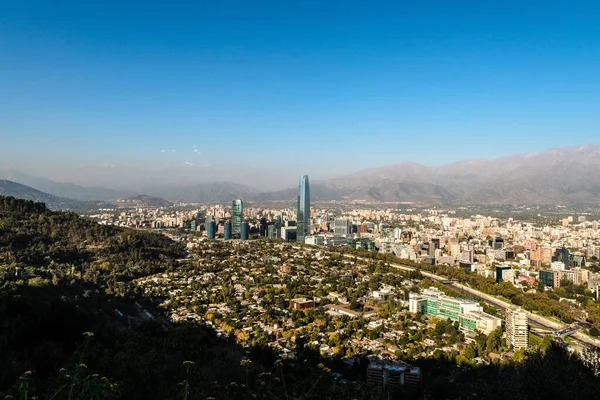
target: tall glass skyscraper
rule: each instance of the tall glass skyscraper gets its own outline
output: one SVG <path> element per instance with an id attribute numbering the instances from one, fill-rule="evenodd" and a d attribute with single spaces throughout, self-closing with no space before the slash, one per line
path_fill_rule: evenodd
<path id="1" fill-rule="evenodd" d="M 231 221 L 226 221 L 224 225 L 224 239 L 226 240 L 230 240 L 232 237 L 232 225 Z"/>
<path id="2" fill-rule="evenodd" d="M 310 234 L 310 200 L 309 179 L 308 175 L 301 175 L 299 183 L 299 191 L 297 209 L 297 242 L 304 243 L 305 239 L 305 236 Z"/>
<path id="3" fill-rule="evenodd" d="M 237 199 L 232 201 L 232 234 L 241 234 L 241 227 L 243 219 L 243 200 Z"/>

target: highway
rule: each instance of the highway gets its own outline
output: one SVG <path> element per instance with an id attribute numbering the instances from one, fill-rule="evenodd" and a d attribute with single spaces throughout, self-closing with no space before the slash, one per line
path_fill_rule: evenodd
<path id="1" fill-rule="evenodd" d="M 477 290 L 463 284 L 456 282 L 448 282 L 448 278 L 443 277 L 426 271 L 420 270 L 421 274 L 425 277 L 445 284 L 446 285 L 462 291 L 467 292 L 475 296 L 492 305 L 496 306 L 505 310 L 510 307 L 515 307 L 510 303 Z M 568 332 L 572 331 L 568 325 L 554 321 L 529 311 L 524 310 L 528 315 L 529 319 L 544 327 L 556 330 Z M 575 332 L 571 334 L 572 337 L 589 346 L 600 348 L 600 340 L 594 339 L 580 332 Z M 406 271 L 415 271 L 416 268 L 400 264 L 390 263 L 389 265 L 394 268 Z M 374 260 L 347 254 L 343 254 L 344 257 L 360 259 L 366 261 L 372 261 Z M 380 259 L 376 261 L 382 262 Z"/>

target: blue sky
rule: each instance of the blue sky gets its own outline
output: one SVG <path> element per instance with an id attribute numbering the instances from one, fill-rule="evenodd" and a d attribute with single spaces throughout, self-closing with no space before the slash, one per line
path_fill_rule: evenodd
<path id="1" fill-rule="evenodd" d="M 597 2 L 515 1 L 251 1 L 28 1 L 0 2 L 0 164 L 60 179 L 109 181 L 123 176 L 123 171 L 161 171 L 174 180 L 234 179 L 239 167 L 269 181 L 307 173 L 319 178 L 402 161 L 441 164 L 467 158 L 490 158 L 569 145 L 600 142 L 600 6 Z"/>

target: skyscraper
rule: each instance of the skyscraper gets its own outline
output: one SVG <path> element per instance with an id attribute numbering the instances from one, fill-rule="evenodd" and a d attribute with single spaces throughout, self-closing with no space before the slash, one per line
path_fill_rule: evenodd
<path id="1" fill-rule="evenodd" d="M 224 225 L 224 239 L 226 240 L 230 240 L 232 237 L 232 225 L 231 221 L 226 221 Z"/>
<path id="2" fill-rule="evenodd" d="M 342 218 L 337 218 L 334 222 L 334 234 L 337 235 L 343 236 L 348 234 L 349 233 L 350 225 L 350 221 L 346 219 Z"/>
<path id="3" fill-rule="evenodd" d="M 207 235 L 208 239 L 215 239 L 217 227 L 216 228 L 216 224 L 214 220 L 212 220 L 208 223 L 207 228 Z"/>
<path id="4" fill-rule="evenodd" d="M 232 201 L 232 234 L 241 234 L 241 227 L 243 219 L 243 200 L 237 199 Z"/>
<path id="5" fill-rule="evenodd" d="M 310 234 L 310 200 L 309 179 L 308 175 L 301 175 L 299 183 L 299 191 L 297 209 L 297 242 L 304 243 L 305 239 L 305 236 Z"/>
<path id="6" fill-rule="evenodd" d="M 267 232 L 268 226 L 267 219 L 264 217 L 262 217 L 259 222 L 259 235 L 262 237 L 267 236 Z"/>
<path id="7" fill-rule="evenodd" d="M 243 240 L 248 240 L 249 236 L 249 226 L 248 222 L 244 221 L 245 222 L 242 222 L 241 228 L 240 239 Z"/>

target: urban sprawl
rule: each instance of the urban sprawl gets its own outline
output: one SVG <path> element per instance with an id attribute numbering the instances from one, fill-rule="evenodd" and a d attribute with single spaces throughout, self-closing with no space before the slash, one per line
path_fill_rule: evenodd
<path id="1" fill-rule="evenodd" d="M 234 336 L 241 345 L 268 345 L 282 357 L 293 356 L 301 342 L 327 356 L 341 356 L 351 365 L 358 354 L 371 358 L 366 381 L 373 386 L 421 385 L 421 369 L 410 364 L 416 358 L 451 356 L 458 364 L 489 363 L 504 357 L 519 357 L 519 353 L 552 339 L 583 355 L 600 346 L 600 310 L 597 301 L 600 291 L 600 223 L 581 214 L 540 221 L 479 215 L 459 216 L 453 209 L 369 206 L 357 203 L 326 202 L 311 206 L 309 179 L 305 174 L 300 179 L 296 208 L 254 204 L 248 207 L 240 198 L 229 204 L 184 204 L 173 207 L 106 210 L 92 216 L 98 223 L 157 230 L 187 245 L 189 255 L 177 269 L 136 281 L 139 290 L 156 301 L 170 321 L 193 321 L 213 327 L 221 335 Z"/>

